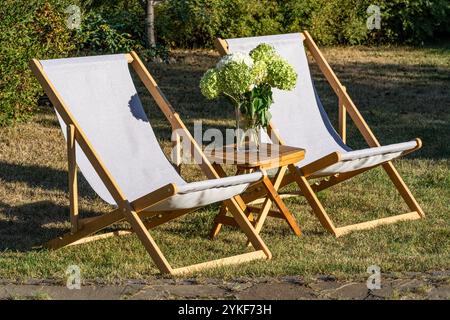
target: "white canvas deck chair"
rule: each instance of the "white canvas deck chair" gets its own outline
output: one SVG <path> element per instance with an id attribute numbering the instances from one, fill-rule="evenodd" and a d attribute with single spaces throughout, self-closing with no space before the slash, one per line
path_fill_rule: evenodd
<path id="1" fill-rule="evenodd" d="M 116 232 L 90 236 L 118 221 L 127 221 L 142 243 L 161 272 L 171 274 L 181 274 L 209 267 L 238 263 L 259 259 L 271 259 L 271 253 L 244 214 L 240 194 L 251 184 L 261 179 L 260 172 L 220 179 L 178 116 L 167 101 L 154 80 L 137 55 L 133 51 L 130 54 L 123 54 L 39 61 L 34 59 L 31 63 L 31 68 L 54 106 L 63 132 L 67 142 L 70 196 L 71 232 L 47 243 L 47 247 L 55 249 L 68 245 L 100 239 L 122 233 Z M 175 269 L 168 262 L 149 233 L 149 229 L 209 204 L 221 201 L 225 202 L 256 251 L 235 256 Z M 210 180 L 188 183 L 183 180 L 163 153 L 141 104 L 130 74 L 130 63 L 169 121 L 173 129 L 179 129 L 192 144 L 190 150 L 201 159 L 200 165 Z M 97 217 L 79 219 L 77 199 L 77 165 L 97 194 L 105 201 L 116 206 L 115 210 Z"/>
<path id="2" fill-rule="evenodd" d="M 411 220 L 424 217 L 424 213 L 393 165 L 391 160 L 421 148 L 421 139 L 416 139 L 409 142 L 381 146 L 351 99 L 346 90 L 328 64 L 307 31 L 301 33 L 223 40 L 217 38 L 216 45 L 221 54 L 239 51 L 248 52 L 262 42 L 273 45 L 279 54 L 289 61 L 298 72 L 298 82 L 296 88 L 290 92 L 274 90 L 274 103 L 271 109 L 272 119 L 268 130 L 274 143 L 286 144 L 291 146 L 305 148 L 306 152 L 305 160 L 290 169 L 290 174 L 285 177 L 282 185 L 296 182 L 300 189 L 299 194 L 305 196 L 322 225 L 336 237 L 354 230 L 365 229 L 402 220 Z M 336 228 L 315 193 L 339 183 L 378 165 L 382 166 L 412 212 L 404 214 Z M 317 94 L 310 74 L 307 56 L 305 51 L 304 44 L 338 97 L 339 103 L 339 134 L 334 130 Z M 370 148 L 359 150 L 351 150 L 346 144 L 346 117 L 348 113 Z M 249 195 L 243 198 L 248 202 L 262 195 L 256 187 L 248 190 Z M 313 184 L 307 182 L 312 178 L 321 178 Z"/>

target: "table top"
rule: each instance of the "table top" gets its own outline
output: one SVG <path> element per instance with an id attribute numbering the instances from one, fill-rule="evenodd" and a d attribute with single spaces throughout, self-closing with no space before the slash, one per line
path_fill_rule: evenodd
<path id="1" fill-rule="evenodd" d="M 296 163 L 304 159 L 305 153 L 305 149 L 282 145 L 261 143 L 259 150 L 251 151 L 237 151 L 235 145 L 226 145 L 220 148 L 209 150 L 205 150 L 205 154 L 211 162 L 219 164 L 236 165 L 243 168 L 256 168 L 267 169 L 280 167 Z"/>

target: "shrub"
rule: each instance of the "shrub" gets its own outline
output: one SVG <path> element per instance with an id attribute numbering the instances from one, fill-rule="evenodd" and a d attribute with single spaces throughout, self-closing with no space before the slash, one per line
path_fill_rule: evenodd
<path id="1" fill-rule="evenodd" d="M 126 34 L 136 41 L 142 44 L 144 43 L 144 32 L 145 28 L 144 24 L 145 20 L 145 12 L 141 0 L 85 0 L 83 3 L 83 11 L 85 11 L 85 16 L 91 16 L 95 15 L 100 16 L 104 23 L 108 24 L 110 28 L 114 29 L 119 34 Z M 91 23 L 93 17 L 89 17 L 85 20 L 87 24 Z"/>
<path id="2" fill-rule="evenodd" d="M 281 27 L 280 21 L 282 18 L 277 2 L 270 0 L 231 0 L 227 1 L 217 0 L 167 0 L 156 7 L 156 28 L 158 37 L 170 46 L 193 47 L 211 46 L 216 36 L 226 38 L 236 36 L 245 36 L 271 34 L 278 32 Z"/>
<path id="3" fill-rule="evenodd" d="M 121 32 L 119 31 L 98 13 L 88 12 L 82 16 L 82 20 L 80 28 L 75 32 L 75 40 L 77 44 L 77 50 L 82 51 L 95 52 L 101 54 L 124 52 L 130 51 L 136 47 L 140 47 L 140 43 L 132 38 L 130 34 Z"/>
<path id="4" fill-rule="evenodd" d="M 379 5 L 381 9 L 382 23 L 381 35 L 385 41 L 394 41 L 410 43 L 422 43 L 432 38 L 435 34 L 444 33 L 450 34 L 450 1 L 446 0 L 382 0 Z"/>
<path id="5" fill-rule="evenodd" d="M 349 44 L 391 42 L 422 43 L 437 34 L 450 33 L 450 2 L 446 0 L 356 0 L 240 0 L 167 0 L 157 6 L 156 19 L 157 32 L 161 40 L 171 46 L 191 47 L 212 46 L 215 37 L 229 38 L 302 31 L 307 29 L 320 44 Z M 367 14 L 366 10 L 371 3 L 381 7 L 381 30 L 369 31 L 366 26 Z"/>
<path id="6" fill-rule="evenodd" d="M 148 60 L 155 58 L 160 58 L 164 61 L 168 61 L 169 52 L 166 46 L 158 44 L 149 48 L 145 47 L 144 30 L 144 12 L 142 6 L 134 1 L 121 3 L 120 1 L 113 5 L 108 1 L 104 3 L 100 1 L 98 3 L 92 4 L 85 7 L 85 12 L 82 17 L 81 28 L 75 32 L 74 40 L 76 43 L 78 54 L 102 54 L 128 52 L 135 49 L 143 59 Z"/>
<path id="7" fill-rule="evenodd" d="M 64 10 L 69 3 L 61 0 L 34 0 L 21 2 L 19 6 L 15 0 L 3 0 L 0 10 L 0 125 L 6 125 L 16 121 L 26 120 L 32 115 L 36 105 L 38 93 L 42 90 L 29 69 L 29 61 L 33 58 L 43 59 L 66 56 L 74 48 L 74 44 L 70 41 L 71 37 L 70 31 L 66 26 L 64 18 Z"/>
<path id="8" fill-rule="evenodd" d="M 29 119 L 36 109 L 38 99 L 43 91 L 29 68 L 29 61 L 34 58 L 43 59 L 59 58 L 76 55 L 113 53 L 137 50 L 146 59 L 158 56 L 165 60 L 168 56 L 167 48 L 159 45 L 153 48 L 145 49 L 142 45 L 141 38 L 132 36 L 124 31 L 135 25 L 134 32 L 139 33 L 140 27 L 132 22 L 140 18 L 133 15 L 127 20 L 120 20 L 126 13 L 120 12 L 115 15 L 104 13 L 110 19 L 105 19 L 103 15 L 94 11 L 87 12 L 82 15 L 81 30 L 73 31 L 67 28 L 66 21 L 68 14 L 64 12 L 68 6 L 74 4 L 74 0 L 39 0 L 21 1 L 19 6 L 15 0 L 3 0 L 0 9 L 0 126 Z M 143 29 L 143 20 L 141 24 Z"/>

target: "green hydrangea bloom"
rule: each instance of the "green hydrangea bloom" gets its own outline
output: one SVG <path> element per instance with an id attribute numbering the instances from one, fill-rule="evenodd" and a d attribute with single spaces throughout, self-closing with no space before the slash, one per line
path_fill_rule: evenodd
<path id="1" fill-rule="evenodd" d="M 264 43 L 262 43 L 252 50 L 250 51 L 250 55 L 253 59 L 255 62 L 262 61 L 266 63 L 266 64 L 270 63 L 271 60 L 279 57 L 274 48 L 274 47 L 268 44 Z"/>
<path id="2" fill-rule="evenodd" d="M 254 83 L 253 67 L 243 62 L 229 61 L 228 63 L 222 66 L 219 70 L 219 89 L 225 94 L 235 97 L 242 95 L 242 94 L 251 90 Z"/>
<path id="3" fill-rule="evenodd" d="M 291 90 L 295 87 L 297 79 L 297 74 L 291 65 L 278 54 L 273 46 L 264 43 L 259 45 L 248 54 L 241 52 L 236 52 L 225 56 L 217 63 L 216 67 L 207 71 L 202 78 L 200 82 L 200 88 L 203 95 L 209 99 L 214 99 L 221 95 L 225 96 L 236 105 L 238 105 L 245 109 L 245 114 L 257 115 L 257 123 L 265 127 L 270 119 L 270 114 L 268 110 L 272 101 L 272 88 L 277 88 L 283 90 Z"/>
<path id="4" fill-rule="evenodd" d="M 253 66 L 252 71 L 253 76 L 255 85 L 258 85 L 264 82 L 265 81 L 268 74 L 268 71 L 266 63 L 263 61 L 256 61 Z"/>
<path id="5" fill-rule="evenodd" d="M 200 86 L 201 92 L 205 97 L 209 99 L 213 99 L 218 97 L 220 93 L 219 91 L 218 80 L 218 73 L 216 69 L 209 69 L 203 76 L 200 81 Z"/>
<path id="6" fill-rule="evenodd" d="M 267 81 L 270 86 L 283 90 L 291 90 L 295 87 L 297 80 L 297 74 L 294 69 L 285 59 L 280 57 L 271 60 L 270 64 L 268 64 L 268 74 Z"/>

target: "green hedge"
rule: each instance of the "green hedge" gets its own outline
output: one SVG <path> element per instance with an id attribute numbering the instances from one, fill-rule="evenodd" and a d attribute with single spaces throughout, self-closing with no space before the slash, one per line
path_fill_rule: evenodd
<path id="1" fill-rule="evenodd" d="M 34 0 L 18 2 L 13 0 L 3 0 L 0 9 L 0 125 L 5 125 L 17 121 L 25 120 L 31 116 L 37 103 L 38 93 L 42 90 L 31 72 L 28 65 L 30 60 L 37 57 L 41 59 L 65 56 L 75 48 L 71 40 L 70 30 L 66 28 L 64 17 L 64 9 L 73 1 L 49 0 Z"/>
<path id="2" fill-rule="evenodd" d="M 0 6 L 0 126 L 8 125 L 12 123 L 29 119 L 36 109 L 38 97 L 43 93 L 41 88 L 29 68 L 29 62 L 32 58 L 47 59 L 78 55 L 124 52 L 136 49 L 145 57 L 152 57 L 158 55 L 164 57 L 168 55 L 164 47 L 158 47 L 145 50 L 141 44 L 141 40 L 125 32 L 124 28 L 135 25 L 138 29 L 137 18 L 133 16 L 122 20 L 118 17 L 126 12 L 118 12 L 116 16 L 109 12 L 86 11 L 83 7 L 81 26 L 81 30 L 71 30 L 65 25 L 69 14 L 64 12 L 69 5 L 80 3 L 73 0 L 31 0 L 27 1 L 3 0 Z"/>
<path id="3" fill-rule="evenodd" d="M 200 47 L 211 46 L 216 37 L 229 38 L 302 31 L 308 29 L 320 44 L 346 44 L 395 42 L 420 43 L 438 35 L 448 35 L 450 31 L 450 0 L 349 0 L 345 1 L 331 0 L 165 0 L 156 6 L 156 31 L 158 40 L 173 47 Z M 37 98 L 43 92 L 28 67 L 29 60 L 36 57 L 43 59 L 97 53 L 125 52 L 133 48 L 149 59 L 155 56 L 168 58 L 165 46 L 143 49 L 144 11 L 141 0 L 94 0 L 90 1 L 68 0 L 31 0 L 25 1 L 3 0 L 0 6 L 0 126 L 27 119 L 34 113 Z M 70 4 L 84 4 L 81 30 L 71 31 L 66 26 L 67 14 L 63 12 Z M 371 4 L 380 5 L 382 15 L 382 30 L 369 32 L 366 27 L 367 7 Z"/>
<path id="4" fill-rule="evenodd" d="M 450 34 L 450 1 L 445 0 L 326 0 L 187 0 L 167 0 L 157 6 L 156 22 L 159 39 L 172 46 L 191 47 L 211 46 L 215 37 L 241 37 L 308 30 L 320 44 L 346 44 L 400 42 L 405 43 L 420 43 L 428 40 L 436 34 Z M 371 3 L 381 7 L 381 30 L 368 31 L 366 26 L 367 8 Z"/>

